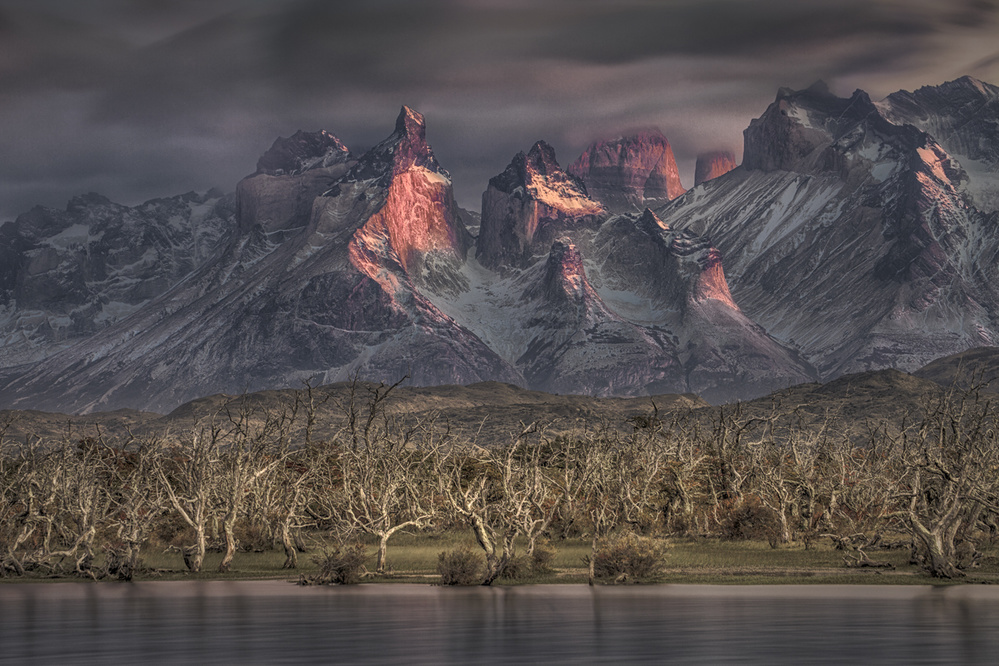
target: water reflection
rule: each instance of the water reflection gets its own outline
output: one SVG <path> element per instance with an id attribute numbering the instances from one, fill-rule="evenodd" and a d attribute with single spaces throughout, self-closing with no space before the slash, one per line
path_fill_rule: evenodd
<path id="1" fill-rule="evenodd" d="M 989 588 L 777 586 L 767 587 L 690 586 L 622 587 L 549 586 L 451 589 L 406 585 L 367 585 L 348 588 L 300 588 L 281 581 L 252 582 L 0 585 L 0 663 L 221 663 L 225 664 L 336 663 L 378 664 L 563 663 L 993 663 L 999 644 L 999 591 Z"/>

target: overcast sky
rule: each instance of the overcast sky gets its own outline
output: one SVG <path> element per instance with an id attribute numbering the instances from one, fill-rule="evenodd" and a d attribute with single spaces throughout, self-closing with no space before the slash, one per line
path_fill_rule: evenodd
<path id="1" fill-rule="evenodd" d="M 690 187 L 697 152 L 730 148 L 741 159 L 742 129 L 763 112 L 780 87 L 805 88 L 820 77 L 842 96 L 860 87 L 878 99 L 896 90 L 936 84 L 968 74 L 999 84 L 999 0 L 363 0 L 0 0 L 0 222 L 39 204 L 62 208 L 73 195 L 95 190 L 125 204 L 216 186 L 230 192 L 276 137 L 302 130 L 329 129 L 357 153 L 388 135 L 402 103 L 420 110 L 428 121 L 428 136 L 441 163 L 451 171 L 460 204 L 477 210 L 488 178 L 502 171 L 514 154 L 542 138 L 554 145 L 560 162 L 566 166 L 595 138 L 610 138 L 635 128 L 660 127 L 674 146 L 684 185 Z"/>

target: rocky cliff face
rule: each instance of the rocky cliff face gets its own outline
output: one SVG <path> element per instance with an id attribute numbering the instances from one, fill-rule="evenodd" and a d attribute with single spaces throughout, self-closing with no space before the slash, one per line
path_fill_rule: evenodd
<path id="1" fill-rule="evenodd" d="M 425 139 L 425 126 L 423 116 L 405 106 L 397 122 L 396 130 L 386 141 L 372 149 L 352 170 L 338 187 L 336 197 L 343 197 L 343 189 L 363 181 L 366 175 L 380 171 L 391 174 L 391 179 L 385 181 L 384 191 L 377 193 L 381 205 L 354 234 L 348 247 L 353 266 L 373 280 L 379 281 L 384 265 L 397 264 L 409 278 L 432 280 L 453 279 L 454 269 L 463 262 L 472 239 L 463 226 L 453 197 L 450 176 L 438 163 Z M 436 275 L 433 267 L 439 268 L 450 266 L 450 276 Z M 382 283 L 387 292 L 397 287 Z M 429 255 L 434 255 L 434 261 L 426 261 Z"/>
<path id="2" fill-rule="evenodd" d="M 601 204 L 589 198 L 581 181 L 563 171 L 556 160 L 554 150 L 546 142 L 538 141 L 528 153 L 518 153 L 501 175 L 491 178 L 482 200 L 482 216 L 476 254 L 482 264 L 491 267 L 507 266 L 526 267 L 535 259 L 535 255 L 545 251 L 556 237 L 571 229 L 595 226 L 605 211 Z"/>
<path id="3" fill-rule="evenodd" d="M 887 366 L 911 370 L 938 356 L 999 342 L 999 215 L 982 202 L 995 178 L 996 88 L 965 79 L 874 103 L 861 91 L 840 99 L 819 84 L 805 91 L 781 90 L 773 104 L 745 132 L 744 164 L 670 200 L 669 160 L 655 162 L 650 139 L 596 143 L 577 164 L 581 179 L 561 169 L 550 146 L 540 141 L 489 182 L 475 244 L 452 197 L 451 178 L 426 142 L 424 117 L 404 106 L 388 139 L 358 157 L 328 132 L 300 133 L 277 141 L 233 196 L 187 195 L 124 208 L 97 196 L 78 198 L 64 211 L 36 209 L 0 229 L 0 405 L 76 411 L 125 407 L 165 410 L 199 395 L 296 385 L 306 377 L 328 383 L 358 374 L 362 379 L 433 384 L 498 380 L 550 391 L 618 395 L 693 391 L 714 402 L 752 397 L 795 383 Z M 703 160 L 720 172 L 726 159 Z"/>
<path id="4" fill-rule="evenodd" d="M 277 139 L 269 150 L 259 159 L 256 173 L 239 182 L 236 193 L 238 217 L 242 232 L 246 233 L 258 224 L 267 233 L 299 228 L 308 223 L 314 200 L 341 178 L 355 162 L 346 146 L 334 136 L 325 131 L 308 133 L 300 131 L 291 137 Z"/>
<path id="5" fill-rule="evenodd" d="M 596 199 L 612 212 L 631 212 L 640 211 L 648 205 L 660 205 L 671 200 L 684 193 L 673 151 L 667 139 L 657 129 L 610 141 L 598 141 L 589 146 L 575 162 L 568 168 L 568 172 L 584 182 L 590 197 Z"/>
<path id="6" fill-rule="evenodd" d="M 929 135 L 912 126 L 891 124 L 861 90 L 848 99 L 836 98 L 820 85 L 801 92 L 782 90 L 770 108 L 746 130 L 744 167 L 706 185 L 702 195 L 683 197 L 660 211 L 666 222 L 709 234 L 724 254 L 735 298 L 744 312 L 782 342 L 801 351 L 824 377 L 889 366 L 910 370 L 958 349 L 992 343 L 999 329 L 993 314 L 998 295 L 992 275 L 998 239 L 991 229 L 995 218 L 976 209 L 965 188 L 968 178 L 960 163 Z"/>
<path id="7" fill-rule="evenodd" d="M 596 395 L 618 395 L 686 392 L 686 381 L 673 344 L 663 336 L 657 336 L 613 312 L 602 300 L 587 278 L 582 257 L 577 248 L 567 236 L 553 242 L 547 260 L 533 272 L 539 276 L 524 292 L 521 300 L 530 306 L 521 325 L 526 334 L 526 347 L 515 363 L 528 382 L 541 390 L 557 393 L 584 391 Z"/>
<path id="8" fill-rule="evenodd" d="M 697 157 L 695 168 L 695 187 L 709 180 L 711 180 L 727 173 L 737 167 L 734 155 L 728 151 L 710 151 L 712 152 L 701 153 Z"/>
<path id="9" fill-rule="evenodd" d="M 467 383 L 488 379 L 522 383 L 524 378 L 477 338 L 439 310 L 420 293 L 417 282 L 437 279 L 453 270 L 447 261 L 461 261 L 470 239 L 457 218 L 446 172 L 439 168 L 425 139 L 422 116 L 404 107 L 392 136 L 355 161 L 341 178 L 314 199 L 306 224 L 276 218 L 273 225 L 247 224 L 214 259 L 121 324 L 101 332 L 35 366 L 0 391 L 2 402 L 30 402 L 34 407 L 88 410 L 125 406 L 163 411 L 198 395 L 295 384 L 309 377 L 331 382 L 354 374 L 393 382 L 408 374 L 415 384 Z M 274 178 L 308 178 L 313 172 L 340 168 L 340 163 Z"/>
<path id="10" fill-rule="evenodd" d="M 782 87 L 775 101 L 760 118 L 753 120 L 744 132 L 744 148 L 743 165 L 747 170 L 776 171 L 791 171 L 802 174 L 836 173 L 845 176 L 855 158 L 867 159 L 853 151 L 858 142 L 866 140 L 862 134 L 867 130 L 889 139 L 889 143 L 919 141 L 913 128 L 895 128 L 883 117 L 865 92 L 858 90 L 849 98 L 840 98 L 832 94 L 822 81 L 805 90 L 796 92 Z"/>
<path id="11" fill-rule="evenodd" d="M 601 267 L 599 292 L 610 308 L 645 328 L 656 339 L 668 341 L 682 371 L 685 391 L 696 392 L 713 402 L 722 402 L 751 394 L 758 395 L 793 384 L 814 380 L 816 375 L 806 362 L 770 337 L 765 330 L 744 314 L 730 293 L 720 253 L 706 237 L 670 226 L 648 208 L 641 216 L 620 216 L 609 220 L 593 240 L 593 257 Z"/>
<path id="12" fill-rule="evenodd" d="M 275 140 L 270 149 L 259 158 L 256 173 L 273 176 L 298 175 L 310 170 L 326 168 L 342 163 L 351 156 L 349 150 L 338 138 L 326 131 L 306 132 L 300 130 L 290 137 L 281 137 Z"/>
<path id="13" fill-rule="evenodd" d="M 988 212 L 999 211 L 999 126 L 996 121 L 999 116 L 999 88 L 968 76 L 937 86 L 927 86 L 913 92 L 901 91 L 892 94 L 877 105 L 887 119 L 897 124 L 910 124 L 932 135 L 949 154 L 959 160 L 968 178 L 967 189 L 978 209 Z"/>

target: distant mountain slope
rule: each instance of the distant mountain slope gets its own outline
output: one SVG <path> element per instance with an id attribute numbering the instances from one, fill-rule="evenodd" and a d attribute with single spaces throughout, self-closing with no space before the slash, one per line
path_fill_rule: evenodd
<path id="1" fill-rule="evenodd" d="M 966 187 L 978 208 L 985 211 L 999 211 L 999 110 L 999 87 L 966 76 L 939 86 L 926 86 L 913 92 L 901 91 L 892 94 L 877 105 L 884 116 L 896 124 L 908 123 L 932 135 L 948 153 L 959 160 L 968 179 Z"/>
<path id="2" fill-rule="evenodd" d="M 492 381 L 463 386 L 397 387 L 381 405 L 385 417 L 400 426 L 422 424 L 448 430 L 455 436 L 489 446 L 507 444 L 528 424 L 534 423 L 550 436 L 604 431 L 628 435 L 657 414 L 667 425 L 673 417 L 692 417 L 701 423 L 707 436 L 721 415 L 743 423 L 756 419 L 771 420 L 778 429 L 792 425 L 817 431 L 825 427 L 826 437 L 848 437 L 861 445 L 874 429 L 898 427 L 915 419 L 944 393 L 945 388 L 929 380 L 890 369 L 844 376 L 825 384 L 807 383 L 789 387 L 736 406 L 712 407 L 694 395 L 663 395 L 617 398 L 549 394 Z M 191 400 L 165 415 L 127 410 L 71 415 L 32 410 L 0 411 L 0 427 L 8 441 L 24 441 L 27 436 L 39 437 L 48 442 L 73 441 L 102 433 L 110 437 L 126 436 L 126 431 L 140 438 L 150 436 L 187 437 L 215 419 L 226 419 L 226 409 L 237 414 L 244 410 L 256 422 L 279 415 L 293 406 L 300 391 L 293 389 L 263 391 L 241 395 L 215 394 Z M 313 435 L 317 440 L 335 436 L 345 419 L 350 402 L 366 416 L 374 390 L 384 391 L 386 387 L 359 381 L 314 387 L 317 409 Z M 293 441 L 303 442 L 305 421 L 302 410 L 291 432 Z"/>
<path id="3" fill-rule="evenodd" d="M 999 393 L 999 347 L 979 347 L 938 359 L 915 371 L 913 375 L 936 383 L 947 389 L 962 389 L 974 387 L 980 387 L 984 392 Z"/>
<path id="4" fill-rule="evenodd" d="M 150 201 L 135 207 L 122 206 L 94 193 L 72 199 L 65 210 L 36 207 L 0 229 L 0 369 L 35 363 L 90 336 L 136 312 L 211 260 L 235 229 L 234 198 L 213 192 L 201 195 L 193 193 Z"/>
<path id="5" fill-rule="evenodd" d="M 522 378 L 493 352 L 419 294 L 417 282 L 451 281 L 470 240 L 460 223 L 447 172 L 440 168 L 425 141 L 423 117 L 404 107 L 392 136 L 355 160 L 342 150 L 331 160 L 321 160 L 304 171 L 276 176 L 261 172 L 240 184 L 241 230 L 218 257 L 168 293 L 124 321 L 43 362 L 2 390 L 4 403 L 30 404 L 33 408 L 90 411 L 123 406 L 165 412 L 185 401 L 221 390 L 236 392 L 297 384 L 307 376 L 330 382 L 354 374 L 395 380 L 408 374 L 420 384 L 463 383 L 492 379 L 520 382 Z M 307 217 L 300 214 L 298 205 L 286 206 L 283 218 L 264 214 L 275 192 L 299 192 L 305 187 L 315 192 Z"/>
<path id="6" fill-rule="evenodd" d="M 945 151 L 933 137 L 911 126 L 890 123 L 861 90 L 848 99 L 837 98 L 820 85 L 801 91 L 782 90 L 773 104 L 746 130 L 743 166 L 703 184 L 658 211 L 667 224 L 710 236 L 724 257 L 733 295 L 743 311 L 778 340 L 800 351 L 826 378 L 883 366 L 912 371 L 939 356 L 999 341 L 999 217 L 978 210 L 963 185 L 968 181 L 960 162 Z"/>
<path id="7" fill-rule="evenodd" d="M 558 395 L 530 390 L 498 382 L 483 382 L 464 386 L 447 385 L 424 387 L 400 386 L 393 391 L 383 405 L 385 416 L 401 424 L 434 423 L 440 428 L 449 427 L 454 435 L 486 445 L 509 443 L 527 424 L 536 423 L 551 435 L 607 426 L 615 431 L 627 432 L 634 428 L 631 419 L 652 414 L 656 410 L 667 414 L 705 407 L 707 403 L 692 395 L 662 395 L 627 398 L 602 398 L 574 395 Z M 23 441 L 26 436 L 36 436 L 50 442 L 71 441 L 103 432 L 114 437 L 125 435 L 126 428 L 138 437 L 168 434 L 173 437 L 187 436 L 217 416 L 224 419 L 224 408 L 236 411 L 246 408 L 259 421 L 293 407 L 299 388 L 264 391 L 242 395 L 218 394 L 201 397 L 181 405 L 167 414 L 126 410 L 75 415 L 29 410 L 0 411 L 0 428 L 9 423 L 4 434 L 8 441 Z M 366 416 L 373 390 L 386 388 L 371 383 L 359 382 L 314 387 L 317 407 L 314 436 L 318 439 L 334 436 L 343 423 L 352 392 L 356 407 Z M 300 411 L 301 418 L 293 430 L 293 436 L 301 443 L 305 426 L 304 413 Z"/>
<path id="8" fill-rule="evenodd" d="M 0 405 L 80 412 L 121 408 L 164 411 L 201 396 L 359 379 L 429 385 L 494 381 L 554 392 L 611 396 L 695 393 L 714 403 L 749 399 L 802 383 L 883 368 L 915 371 L 937 357 L 999 342 L 999 217 L 990 195 L 999 179 L 999 89 L 967 77 L 937 87 L 897 93 L 875 105 L 862 90 L 840 99 L 820 83 L 800 92 L 781 88 L 774 103 L 746 129 L 742 166 L 722 152 L 703 156 L 696 187 L 684 193 L 669 143 L 657 130 L 594 143 L 566 170 L 549 144 L 539 141 L 488 182 L 480 217 L 455 206 L 450 173 L 435 159 L 421 114 L 403 106 L 390 137 L 359 156 L 328 131 L 302 132 L 276 140 L 232 195 L 186 195 L 125 208 L 94 194 L 74 199 L 65 212 L 37 208 L 0 229 Z"/>

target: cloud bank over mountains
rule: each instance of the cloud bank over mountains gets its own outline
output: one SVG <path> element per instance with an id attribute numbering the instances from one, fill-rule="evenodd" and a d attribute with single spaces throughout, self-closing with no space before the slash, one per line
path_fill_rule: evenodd
<path id="1" fill-rule="evenodd" d="M 874 97 L 968 75 L 999 82 L 999 5 L 991 1 L 818 0 L 814 2 L 728 0 L 645 2 L 459 0 L 343 2 L 296 0 L 141 2 L 120 0 L 7 0 L 0 8 L 0 180 L 0 221 L 8 220 L 38 203 L 60 207 L 75 194 L 96 190 L 126 204 L 212 185 L 228 190 L 252 168 L 271 137 L 328 128 L 353 147 L 370 146 L 382 138 L 384 119 L 405 102 L 431 118 L 431 142 L 454 176 L 458 203 L 476 209 L 485 184 L 523 146 L 545 138 L 567 163 L 594 139 L 658 126 L 672 143 L 685 187 L 692 186 L 695 154 L 717 148 L 741 156 L 743 128 L 766 107 L 777 86 L 805 87 L 821 77 L 842 96 L 861 86 Z"/>

